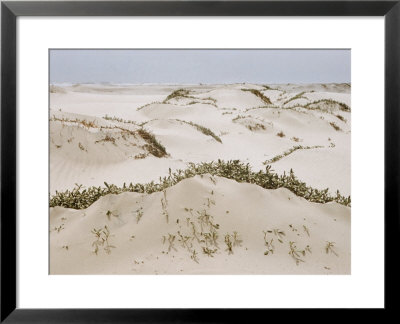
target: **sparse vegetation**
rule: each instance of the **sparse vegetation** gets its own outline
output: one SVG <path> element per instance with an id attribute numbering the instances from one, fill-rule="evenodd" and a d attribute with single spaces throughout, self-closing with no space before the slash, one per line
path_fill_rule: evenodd
<path id="1" fill-rule="evenodd" d="M 329 124 L 337 131 L 342 131 L 342 129 L 334 122 L 330 122 Z"/>
<path id="2" fill-rule="evenodd" d="M 213 137 L 214 139 L 220 143 L 222 143 L 222 141 L 220 137 L 219 137 L 209 129 L 205 127 L 194 123 L 190 121 L 190 122 L 182 120 L 176 119 L 179 122 L 185 123 L 196 128 L 199 131 L 204 134 L 204 135 Z"/>
<path id="3" fill-rule="evenodd" d="M 111 217 L 119 217 L 119 215 L 117 211 L 112 211 L 108 210 L 106 213 L 106 215 L 109 221 L 111 220 Z"/>
<path id="4" fill-rule="evenodd" d="M 298 99 L 307 99 L 307 98 L 303 96 L 306 92 L 301 92 L 291 98 L 284 102 L 283 105 L 285 105 L 290 102 Z"/>
<path id="5" fill-rule="evenodd" d="M 135 211 L 136 215 L 136 220 L 138 224 L 143 215 L 143 207 L 141 207 Z"/>
<path id="6" fill-rule="evenodd" d="M 307 250 L 311 251 L 308 246 L 303 250 L 298 250 L 298 249 L 295 242 L 290 241 L 289 244 L 289 254 L 295 261 L 297 266 L 301 262 L 306 262 L 300 257 L 304 257 L 306 253 L 306 249 Z"/>
<path id="7" fill-rule="evenodd" d="M 337 114 L 335 116 L 340 120 L 344 122 L 345 123 L 348 121 L 341 115 Z"/>
<path id="8" fill-rule="evenodd" d="M 260 118 L 256 118 L 250 115 L 237 115 L 236 117 L 231 120 L 235 123 L 239 121 L 241 121 L 240 124 L 241 124 L 251 131 L 264 130 L 266 130 L 266 126 L 264 124 L 254 121 L 254 119 L 264 122 L 265 121 Z M 246 121 L 243 121 L 247 119 L 247 123 Z"/>
<path id="9" fill-rule="evenodd" d="M 277 136 L 282 138 L 286 136 L 283 132 L 284 131 L 280 131 L 280 132 L 276 134 Z"/>
<path id="10" fill-rule="evenodd" d="M 108 134 L 106 134 L 106 135 L 103 139 L 95 141 L 95 143 L 108 142 L 110 142 L 114 144 L 115 145 L 116 145 L 115 140 L 116 142 L 116 139 Z"/>
<path id="11" fill-rule="evenodd" d="M 169 220 L 169 215 L 167 210 L 168 202 L 166 194 L 166 190 L 164 188 L 163 193 L 163 197 L 161 199 L 162 214 L 166 217 L 166 221 L 168 224 Z"/>
<path id="12" fill-rule="evenodd" d="M 271 90 L 282 91 L 280 92 L 284 93 L 284 91 L 277 88 L 273 88 L 267 85 L 263 85 L 263 87 L 267 90 Z"/>
<path id="13" fill-rule="evenodd" d="M 334 255 L 339 256 L 337 252 L 333 249 L 335 245 L 335 242 L 332 242 L 328 241 L 325 243 L 327 243 L 325 247 L 326 254 L 333 253 Z"/>
<path id="14" fill-rule="evenodd" d="M 167 98 L 162 102 L 165 103 L 170 100 L 175 98 L 184 97 L 188 98 L 189 96 L 189 90 L 183 89 L 179 89 L 174 91 L 169 95 L 168 94 Z M 189 98 L 196 99 L 192 97 L 191 97 Z"/>
<path id="15" fill-rule="evenodd" d="M 156 138 L 153 134 L 143 128 L 142 128 L 137 131 L 138 133 L 142 138 L 144 140 L 148 143 L 144 147 L 153 155 L 157 157 L 163 157 L 167 155 L 166 149 L 165 148 Z"/>
<path id="16" fill-rule="evenodd" d="M 194 262 L 199 263 L 198 256 L 196 250 L 193 250 L 192 255 L 191 253 L 191 258 Z"/>
<path id="17" fill-rule="evenodd" d="M 228 233 L 227 235 L 226 233 L 224 241 L 227 246 L 226 251 L 228 251 L 228 254 L 233 254 L 233 243 L 231 239 L 231 237 Z"/>
<path id="18" fill-rule="evenodd" d="M 163 104 L 160 102 L 150 102 L 152 103 L 148 103 L 139 107 L 136 109 L 137 111 L 142 110 L 142 109 L 154 104 Z"/>
<path id="19" fill-rule="evenodd" d="M 305 232 L 306 232 L 309 237 L 310 237 L 310 233 L 308 227 L 304 225 L 303 224 L 303 228 Z"/>
<path id="20" fill-rule="evenodd" d="M 246 125 L 246 129 L 247 127 L 250 131 L 265 130 L 266 130 L 266 128 L 263 124 L 257 123 L 253 124 L 255 125 Z"/>
<path id="21" fill-rule="evenodd" d="M 116 247 L 110 244 L 109 239 L 111 235 L 109 229 L 106 224 L 103 228 L 97 229 L 94 228 L 91 232 L 95 237 L 95 241 L 92 242 L 92 247 L 94 247 L 94 251 L 93 251 L 97 256 L 98 254 L 101 246 L 107 254 L 110 254 L 112 248 L 116 248 Z"/>
<path id="22" fill-rule="evenodd" d="M 168 236 L 168 241 L 169 245 L 168 247 L 168 251 L 169 253 L 172 249 L 176 251 L 177 251 L 177 250 L 174 245 L 174 242 L 176 238 L 176 236 L 169 233 Z M 165 241 L 165 236 L 164 238 L 164 243 Z"/>
<path id="23" fill-rule="evenodd" d="M 130 120 L 126 120 L 122 118 L 119 118 L 115 116 L 111 117 L 111 116 L 106 115 L 102 117 L 104 118 L 103 119 L 111 121 L 118 121 L 116 122 L 131 124 L 136 125 L 138 124 L 134 121 Z"/>
<path id="24" fill-rule="evenodd" d="M 105 188 L 99 187 L 90 187 L 84 190 L 81 186 L 77 186 L 72 190 L 68 190 L 64 192 L 57 192 L 51 198 L 49 203 L 50 207 L 61 206 L 67 208 L 82 209 L 86 208 L 103 196 L 110 194 L 118 194 L 124 192 L 129 192 L 150 193 L 162 191 L 172 186 L 185 179 L 190 178 L 196 175 L 209 174 L 241 182 L 253 183 L 267 189 L 286 188 L 298 196 L 302 197 L 309 201 L 319 203 L 325 203 L 333 201 L 346 206 L 351 206 L 351 198 L 343 196 L 338 192 L 334 197 L 328 194 L 329 189 L 321 190 L 310 187 L 303 182 L 297 179 L 292 170 L 287 174 L 279 175 L 271 171 L 271 166 L 267 165 L 264 171 L 253 172 L 249 164 L 244 164 L 238 160 L 228 161 L 219 160 L 216 162 L 205 162 L 197 164 L 191 163 L 186 170 L 178 170 L 167 177 L 161 178 L 159 183 L 152 182 L 145 184 L 132 184 L 121 187 L 114 185 L 109 185 Z"/>
<path id="25" fill-rule="evenodd" d="M 327 111 L 328 109 L 326 108 L 331 108 L 333 109 L 338 106 L 339 110 L 347 112 L 351 112 L 351 108 L 347 105 L 345 103 L 339 102 L 335 100 L 329 99 L 323 99 L 315 101 L 308 103 L 303 107 L 310 109 L 314 109 L 323 111 Z"/>
<path id="26" fill-rule="evenodd" d="M 321 148 L 324 146 L 308 146 L 296 145 L 298 146 L 294 146 L 288 150 L 283 153 L 263 162 L 264 165 L 270 164 L 276 162 L 280 160 L 286 156 L 298 150 L 305 150 L 310 149 Z"/>
<path id="27" fill-rule="evenodd" d="M 55 117 L 54 114 L 52 118 L 50 118 L 50 121 L 58 121 L 62 123 L 69 123 L 81 125 L 88 129 L 91 128 L 99 128 L 95 121 L 89 121 L 84 119 L 82 120 L 77 118 L 73 119 L 65 118 L 66 117 L 61 118 Z"/>
<path id="28" fill-rule="evenodd" d="M 83 151 L 86 151 L 87 153 L 87 151 L 83 145 L 79 142 L 78 145 L 79 149 Z"/>
<path id="29" fill-rule="evenodd" d="M 250 92 L 258 97 L 262 100 L 267 104 L 272 104 L 271 100 L 261 92 L 259 90 L 253 89 L 243 89 L 241 90 L 246 92 L 246 91 Z"/>
<path id="30" fill-rule="evenodd" d="M 65 229 L 64 228 L 64 224 L 59 225 L 61 226 L 55 226 L 54 229 L 58 234 L 61 230 Z"/>
<path id="31" fill-rule="evenodd" d="M 204 254 L 205 254 L 210 257 L 213 257 L 213 253 L 214 255 L 217 251 L 217 249 L 211 249 L 207 247 L 202 247 L 203 253 Z"/>
<path id="32" fill-rule="evenodd" d="M 100 128 L 100 130 L 107 129 L 117 129 L 123 132 L 123 137 L 127 134 L 135 136 L 137 133 L 147 144 L 143 146 L 149 153 L 155 156 L 160 158 L 168 155 L 165 148 L 156 138 L 152 133 L 143 128 L 143 127 L 135 131 L 132 131 L 119 126 L 98 126 L 94 121 L 90 121 L 75 119 L 73 120 L 64 118 L 60 119 L 60 118 L 53 117 L 50 121 L 56 121 L 72 123 L 80 124 L 87 128 Z M 95 142 L 97 143 L 107 141 L 115 143 L 115 139 L 111 135 L 108 135 L 103 139 Z M 80 142 L 78 145 L 81 150 L 87 152 L 87 150 Z"/>
<path id="33" fill-rule="evenodd" d="M 273 254 L 275 249 L 275 248 L 273 244 L 273 238 L 269 240 L 267 238 L 267 232 L 265 231 L 263 231 L 264 235 L 264 244 L 266 247 L 266 252 L 265 250 L 264 255 L 266 255 Z"/>

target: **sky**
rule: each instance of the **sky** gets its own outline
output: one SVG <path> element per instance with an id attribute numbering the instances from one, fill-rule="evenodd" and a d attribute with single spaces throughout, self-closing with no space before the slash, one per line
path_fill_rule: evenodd
<path id="1" fill-rule="evenodd" d="M 171 50 L 152 49 L 148 50 L 81 50 L 77 49 L 65 50 L 52 49 L 50 53 L 50 83 L 117 83 L 140 84 L 146 83 L 169 84 L 219 84 L 242 83 L 334 83 L 351 82 L 351 51 L 346 49 L 330 50 L 265 50 L 261 49 L 253 50 L 234 49 L 226 50 Z"/>

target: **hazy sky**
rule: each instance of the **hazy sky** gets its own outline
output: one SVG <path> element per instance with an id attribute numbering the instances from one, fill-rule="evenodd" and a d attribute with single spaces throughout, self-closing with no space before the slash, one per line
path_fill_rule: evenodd
<path id="1" fill-rule="evenodd" d="M 98 83 L 102 82 L 119 83 L 180 83 L 184 84 L 213 83 L 330 83 L 351 82 L 351 55 L 350 50 L 50 50 L 50 83 Z"/>

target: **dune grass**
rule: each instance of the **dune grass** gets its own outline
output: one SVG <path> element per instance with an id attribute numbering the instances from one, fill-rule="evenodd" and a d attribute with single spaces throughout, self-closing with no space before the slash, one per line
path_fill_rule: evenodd
<path id="1" fill-rule="evenodd" d="M 323 99 L 315 101 L 314 101 L 304 105 L 304 108 L 313 109 L 317 110 L 326 111 L 326 109 L 322 109 L 319 104 L 323 104 L 331 107 L 336 105 L 340 108 L 338 109 L 345 112 L 351 112 L 351 108 L 347 105 L 346 104 L 335 100 L 329 99 Z M 316 106 L 315 108 L 311 106 Z"/>
<path id="2" fill-rule="evenodd" d="M 145 145 L 145 148 L 153 155 L 157 157 L 163 157 L 167 155 L 169 155 L 168 154 L 165 148 L 156 138 L 153 134 L 143 128 L 142 128 L 138 130 L 137 131 L 139 135 L 140 135 L 142 139 L 146 141 L 147 145 Z"/>
<path id="3" fill-rule="evenodd" d="M 90 120 L 82 119 L 74 118 L 76 119 L 64 118 L 66 117 L 59 118 L 54 115 L 52 116 L 54 117 L 50 118 L 50 121 L 58 121 L 62 123 L 71 123 L 81 125 L 88 129 L 91 128 L 99 128 L 101 127 L 97 125 L 95 120 L 91 121 Z"/>
<path id="4" fill-rule="evenodd" d="M 176 119 L 176 121 L 184 123 L 194 127 L 199 131 L 205 135 L 208 136 L 210 136 L 220 143 L 222 143 L 222 141 L 220 137 L 219 137 L 209 129 L 205 127 L 195 123 L 182 120 Z"/>
<path id="5" fill-rule="evenodd" d="M 270 165 L 266 166 L 265 170 L 261 170 L 257 172 L 252 171 L 250 165 L 237 160 L 233 160 L 227 161 L 219 160 L 216 162 L 200 163 L 198 164 L 190 163 L 187 169 L 174 172 L 170 172 L 168 177 L 160 178 L 158 183 L 153 181 L 145 184 L 124 184 L 122 188 L 115 185 L 105 183 L 105 187 L 90 187 L 85 189 L 80 185 L 76 186 L 73 190 L 68 190 L 64 192 L 58 192 L 50 198 L 49 205 L 51 207 L 59 206 L 67 208 L 80 209 L 84 209 L 88 207 L 101 197 L 110 194 L 118 194 L 124 192 L 130 192 L 147 193 L 160 192 L 176 184 L 185 179 L 204 174 L 209 174 L 241 182 L 256 184 L 266 189 L 271 189 L 286 188 L 298 196 L 315 203 L 325 203 L 333 201 L 346 206 L 351 206 L 351 198 L 343 196 L 337 191 L 336 196 L 331 196 L 328 192 L 329 188 L 322 190 L 316 189 L 297 179 L 292 170 L 287 174 L 279 175 L 273 172 Z"/>
<path id="6" fill-rule="evenodd" d="M 340 120 L 344 122 L 345 123 L 348 121 L 341 115 L 337 114 L 335 116 Z"/>
<path id="7" fill-rule="evenodd" d="M 167 103 L 170 100 L 176 98 L 182 97 L 194 99 L 197 99 L 189 95 L 190 91 L 185 89 L 180 89 L 173 91 L 170 95 L 169 94 L 163 102 L 163 103 Z"/>
<path id="8" fill-rule="evenodd" d="M 330 122 L 329 124 L 337 131 L 342 131 L 342 129 L 334 122 Z"/>
<path id="9" fill-rule="evenodd" d="M 272 104 L 271 99 L 266 96 L 258 90 L 254 89 L 240 89 L 245 92 L 250 92 L 258 97 L 262 100 L 267 104 Z"/>
<path id="10" fill-rule="evenodd" d="M 276 162 L 280 160 L 286 156 L 298 150 L 303 150 L 310 149 L 321 148 L 324 146 L 308 146 L 296 145 L 298 146 L 294 146 L 288 150 L 281 154 L 276 156 L 271 159 L 268 160 L 262 163 L 265 165 L 267 165 Z"/>
<path id="11" fill-rule="evenodd" d="M 102 117 L 104 119 L 110 121 L 118 121 L 116 122 L 131 124 L 136 125 L 138 124 L 134 121 L 130 120 L 126 120 L 122 118 L 117 118 L 119 117 L 113 116 L 114 117 L 108 116 L 106 113 L 106 115 Z"/>
<path id="12" fill-rule="evenodd" d="M 307 98 L 303 96 L 306 92 L 304 91 L 305 92 L 301 92 L 296 95 L 293 97 L 284 102 L 283 105 L 285 105 L 290 102 L 298 99 L 307 99 Z"/>

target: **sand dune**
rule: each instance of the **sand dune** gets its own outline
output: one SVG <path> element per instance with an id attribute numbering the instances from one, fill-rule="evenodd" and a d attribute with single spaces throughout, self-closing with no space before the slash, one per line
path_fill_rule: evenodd
<path id="1" fill-rule="evenodd" d="M 295 195 L 286 189 L 267 190 L 252 184 L 240 183 L 223 178 L 204 175 L 184 180 L 163 192 L 148 194 L 127 193 L 102 197 L 87 209 L 75 210 L 58 207 L 51 208 L 50 225 L 50 273 L 55 274 L 180 274 L 331 274 L 350 273 L 350 208 L 335 203 L 323 204 L 311 203 Z M 100 229 L 100 240 L 107 237 L 106 243 L 99 243 L 97 233 Z"/>
<path id="2" fill-rule="evenodd" d="M 268 164 L 279 175 L 287 174 L 292 169 L 297 177 L 316 190 L 327 189 L 333 197 L 338 189 L 345 197 L 351 194 L 350 171 L 351 107 L 350 84 L 290 84 L 266 85 L 244 84 L 218 85 L 141 85 L 83 84 L 78 85 L 53 85 L 50 90 L 50 195 L 72 189 L 79 183 L 84 190 L 92 186 L 104 186 L 104 182 L 122 187 L 126 183 L 147 183 L 158 180 L 179 169 L 185 170 L 190 163 L 237 160 L 248 163 L 254 172 L 265 170 Z M 54 206 L 50 212 L 51 274 L 81 273 L 168 274 L 242 273 L 283 274 L 350 274 L 350 208 L 333 202 L 322 204 L 310 202 L 286 189 L 265 189 L 252 183 L 240 183 L 226 178 L 196 175 L 169 187 L 166 191 L 147 194 L 128 192 L 103 196 L 86 209 L 71 209 Z M 219 237 L 214 242 L 210 237 L 213 233 Z M 110 247 L 102 241 L 107 235 Z M 234 231 L 239 234 L 235 245 Z M 229 241 L 233 246 L 230 254 Z M 173 241 L 170 249 L 168 239 Z"/>

